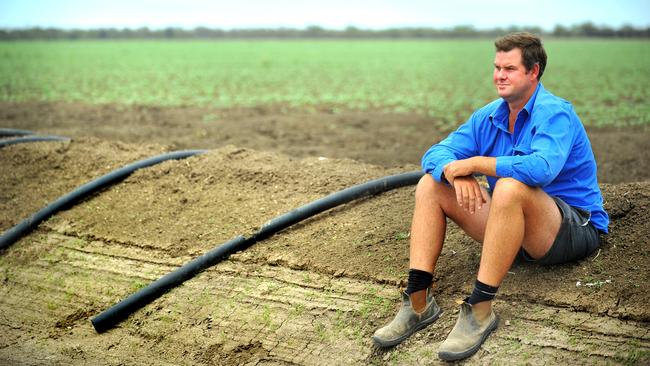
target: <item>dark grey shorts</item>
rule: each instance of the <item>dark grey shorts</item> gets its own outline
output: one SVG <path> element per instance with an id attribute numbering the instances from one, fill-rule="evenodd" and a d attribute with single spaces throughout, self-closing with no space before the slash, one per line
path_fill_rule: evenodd
<path id="1" fill-rule="evenodd" d="M 591 216 L 590 212 L 582 209 L 570 206 L 558 197 L 552 197 L 556 203 L 562 215 L 562 222 L 558 233 L 549 251 L 541 259 L 534 259 L 528 255 L 523 248 L 519 252 L 516 260 L 519 262 L 532 262 L 545 265 L 549 265 L 565 263 L 580 260 L 592 254 L 600 245 L 600 232 L 594 227 L 590 221 Z"/>

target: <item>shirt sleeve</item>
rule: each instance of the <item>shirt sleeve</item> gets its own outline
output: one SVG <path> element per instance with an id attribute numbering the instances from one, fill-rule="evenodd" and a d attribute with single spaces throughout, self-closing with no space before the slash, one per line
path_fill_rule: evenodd
<path id="1" fill-rule="evenodd" d="M 431 174 L 437 182 L 442 182 L 442 178 L 444 166 L 453 161 L 463 159 L 478 155 L 478 150 L 473 129 L 474 119 L 474 114 L 470 119 L 453 132 L 447 138 L 432 146 L 424 155 L 421 162 L 422 169 L 425 173 Z"/>
<path id="2" fill-rule="evenodd" d="M 558 175 L 564 166 L 571 149 L 573 137 L 573 121 L 570 114 L 563 110 L 555 113 L 542 115 L 543 120 L 538 126 L 531 140 L 529 153 L 522 155 L 496 157 L 496 172 L 498 177 L 512 177 L 530 186 L 543 187 L 552 182 Z"/>

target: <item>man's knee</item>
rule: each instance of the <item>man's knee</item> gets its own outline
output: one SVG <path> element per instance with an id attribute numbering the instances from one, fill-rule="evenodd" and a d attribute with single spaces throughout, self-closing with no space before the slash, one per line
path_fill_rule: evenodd
<path id="1" fill-rule="evenodd" d="M 425 174 L 419 181 L 416 188 L 416 194 L 415 192 L 416 201 L 425 200 L 429 200 L 434 199 L 440 194 L 441 188 L 444 188 L 444 184 L 436 182 L 433 177 L 429 174 Z"/>
<path id="2" fill-rule="evenodd" d="M 513 178 L 500 178 L 497 182 L 492 195 L 492 206 L 510 205 L 516 203 L 521 203 L 523 199 L 525 199 L 532 188 L 529 186 Z"/>

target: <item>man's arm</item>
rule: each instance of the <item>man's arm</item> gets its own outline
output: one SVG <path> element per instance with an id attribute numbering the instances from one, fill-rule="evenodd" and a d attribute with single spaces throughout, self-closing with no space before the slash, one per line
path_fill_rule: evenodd
<path id="1" fill-rule="evenodd" d="M 457 160 L 449 163 L 444 167 L 444 177 L 452 184 L 454 178 L 458 177 L 467 176 L 476 173 L 491 176 L 496 176 L 496 158 L 492 157 L 477 156 L 461 160 Z"/>
<path id="2" fill-rule="evenodd" d="M 478 155 L 478 149 L 475 135 L 473 130 L 474 114 L 472 117 L 443 140 L 431 147 L 424 155 L 421 162 L 423 170 L 434 178 L 437 182 L 444 182 L 443 175 L 445 166 L 450 163 L 459 159 L 464 159 Z"/>
<path id="3" fill-rule="evenodd" d="M 468 211 L 472 214 L 477 210 L 481 209 L 483 204 L 487 202 L 487 198 L 481 189 L 477 181 L 472 175 L 474 173 L 479 173 L 492 176 L 496 176 L 496 158 L 492 157 L 475 156 L 467 159 L 453 161 L 444 166 L 444 178 L 454 187 L 458 204 Z"/>

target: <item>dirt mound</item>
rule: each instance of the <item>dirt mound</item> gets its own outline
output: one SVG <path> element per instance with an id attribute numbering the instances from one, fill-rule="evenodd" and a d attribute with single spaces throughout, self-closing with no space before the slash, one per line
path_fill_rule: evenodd
<path id="1" fill-rule="evenodd" d="M 94 138 L 80 138 L 74 143 L 64 142 L 31 143 L 11 145 L 0 150 L 2 161 L 0 168 L 0 230 L 5 230 L 24 219 L 60 196 L 87 182 L 133 161 L 159 154 L 165 151 L 165 147 L 151 144 L 143 145 L 126 144 L 121 142 L 105 141 Z"/>
<path id="2" fill-rule="evenodd" d="M 273 217 L 330 193 L 376 177 L 418 169 L 414 164 L 388 168 L 349 160 L 302 158 L 229 146 L 180 161 L 170 161 L 136 172 L 126 180 L 51 218 L 0 256 L 0 361 L 11 364 L 302 364 L 436 364 L 435 350 L 454 324 L 454 301 L 468 293 L 479 263 L 480 247 L 455 227 L 451 228 L 436 274 L 436 295 L 446 313 L 438 322 L 387 353 L 373 348 L 369 338 L 373 331 L 389 319 L 398 304 L 397 289 L 408 266 L 408 234 L 413 204 L 413 187 L 399 189 L 333 209 L 286 230 L 208 270 L 140 310 L 114 330 L 96 335 L 87 319 L 192 258 L 237 235 L 247 235 Z M 505 281 L 496 304 L 502 327 L 468 363 L 488 364 L 508 359 L 515 363 L 538 362 L 590 363 L 647 362 L 650 354 L 648 274 L 650 182 L 602 185 L 607 209 L 612 216 L 611 231 L 598 253 L 578 263 L 546 268 L 533 265 L 514 266 Z M 166 147 L 134 145 L 91 139 L 76 139 L 71 142 L 23 144 L 0 149 L 3 195 L 1 221 L 3 230 L 71 188 L 120 165 L 165 151 Z"/>
<path id="3" fill-rule="evenodd" d="M 260 151 L 273 151 L 296 157 L 313 157 L 348 158 L 386 167 L 394 167 L 406 164 L 418 164 L 426 149 L 449 133 L 436 128 L 440 121 L 435 118 L 418 115 L 378 112 L 336 112 L 325 109 L 306 111 L 290 110 L 281 106 L 226 110 L 190 107 L 173 108 L 113 105 L 90 105 L 75 103 L 16 103 L 0 102 L 0 126 L 35 130 L 44 133 L 76 137 L 92 136 L 104 139 L 135 143 L 157 143 L 171 146 L 176 149 L 217 148 L 230 144 Z M 646 127 L 627 127 L 621 129 L 611 128 L 587 128 L 599 166 L 598 175 L 600 183 L 613 183 L 645 181 L 650 179 L 650 133 Z M 462 119 L 470 116 L 472 110 L 468 110 Z"/>

